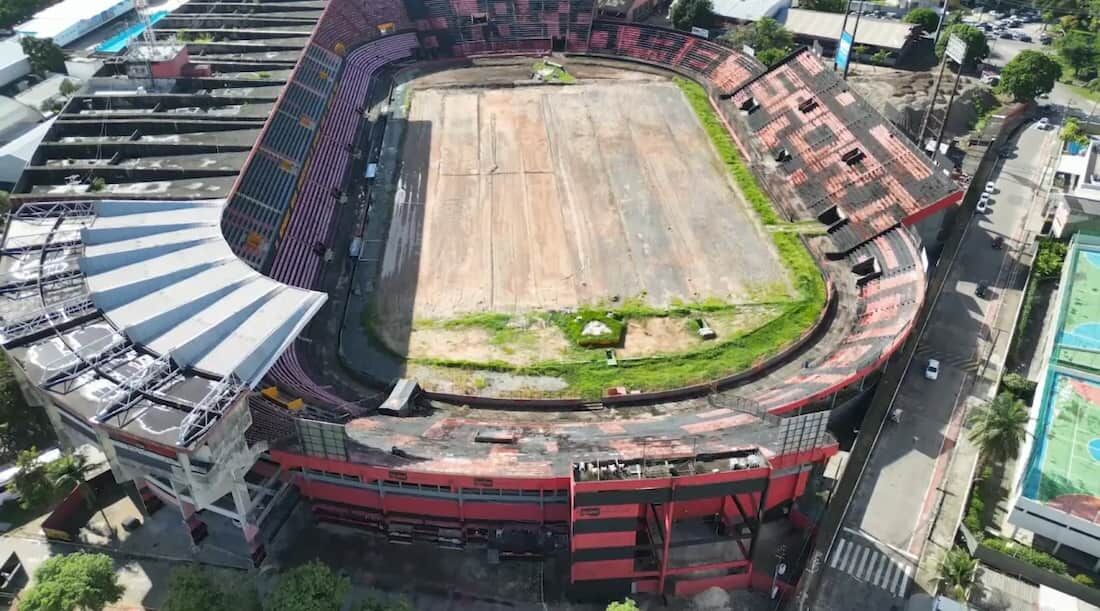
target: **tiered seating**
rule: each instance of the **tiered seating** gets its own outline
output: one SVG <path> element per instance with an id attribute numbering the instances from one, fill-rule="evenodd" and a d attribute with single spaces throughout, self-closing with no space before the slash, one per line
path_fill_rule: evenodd
<path id="1" fill-rule="evenodd" d="M 862 377 L 870 369 L 877 366 L 901 344 L 914 321 L 923 299 L 925 276 L 915 239 L 908 229 L 898 228 L 877 237 L 851 253 L 847 260 L 860 273 L 856 316 L 849 333 L 827 359 L 811 366 L 759 398 L 766 408 L 780 412 L 793 410 L 820 396 L 828 395 Z"/>
<path id="2" fill-rule="evenodd" d="M 402 3 L 398 0 L 372 0 L 368 2 L 360 0 L 332 0 L 321 18 L 313 42 L 319 47 L 342 54 L 341 49 L 349 49 L 369 40 L 392 33 L 403 26 L 407 21 Z"/>
<path id="3" fill-rule="evenodd" d="M 341 82 L 329 112 L 322 121 L 321 136 L 308 161 L 299 193 L 284 236 L 281 241 L 270 271 L 272 277 L 294 286 L 311 287 L 316 283 L 322 260 L 311 251 L 314 244 L 327 241 L 336 203 L 332 190 L 342 185 L 346 174 L 350 155 L 348 144 L 354 141 L 360 116 L 359 107 L 367 96 L 372 77 L 379 68 L 412 55 L 417 46 L 415 34 L 401 34 L 375 40 L 350 52 L 347 56 Z"/>
<path id="4" fill-rule="evenodd" d="M 328 100 L 329 92 L 321 94 L 292 82 L 285 88 L 282 101 L 279 107 L 284 113 L 293 117 L 308 117 L 312 123 L 318 122 L 323 114 Z"/>
<path id="5" fill-rule="evenodd" d="M 732 91 L 763 71 L 763 67 L 752 58 L 712 42 L 673 30 L 649 26 L 597 20 L 593 23 L 588 50 L 590 54 L 615 56 L 649 63 L 679 71 L 708 82 L 722 92 Z"/>
<path id="6" fill-rule="evenodd" d="M 261 147 L 300 164 L 304 161 L 313 139 L 315 126 L 315 122 L 306 115 L 293 116 L 279 109 L 273 114 L 268 123 L 268 127 L 260 143 Z"/>
<path id="7" fill-rule="evenodd" d="M 255 209 L 262 210 L 265 217 L 269 212 L 267 202 L 279 202 L 289 200 L 297 180 L 298 167 L 286 161 L 275 158 L 261 151 L 257 151 L 249 165 L 249 172 L 242 177 L 236 193 L 245 196 L 251 203 L 243 202 L 242 210 Z M 279 219 L 271 218 L 276 224 Z"/>
<path id="8" fill-rule="evenodd" d="M 592 3 L 586 0 L 550 0 L 534 3 L 524 0 L 499 0 L 487 2 L 474 0 L 410 0 L 405 3 L 418 30 L 424 33 L 424 47 L 431 49 L 441 49 L 444 54 L 455 56 L 467 56 L 488 54 L 535 53 L 549 51 L 554 39 L 565 40 L 567 50 L 583 52 L 592 18 Z"/>
<path id="9" fill-rule="evenodd" d="M 809 215 L 820 218 L 828 225 L 838 252 L 847 252 L 896 225 L 958 200 L 962 196 L 956 186 L 924 160 L 919 151 L 866 103 L 849 92 L 843 81 L 810 53 L 804 50 L 735 93 L 730 102 L 742 110 L 749 128 L 757 135 L 747 143 L 761 156 L 778 160 Z"/>

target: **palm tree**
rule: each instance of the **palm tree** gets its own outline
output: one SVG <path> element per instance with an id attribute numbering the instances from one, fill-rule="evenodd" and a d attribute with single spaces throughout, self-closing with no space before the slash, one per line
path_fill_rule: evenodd
<path id="1" fill-rule="evenodd" d="M 53 478 L 54 485 L 58 488 L 64 488 L 79 487 L 89 508 L 95 508 L 98 504 L 95 499 L 95 493 L 92 487 L 86 481 L 92 469 L 83 456 L 78 454 L 66 454 L 50 466 L 50 472 Z M 100 515 L 108 528 L 108 537 L 112 539 L 115 537 L 115 532 L 102 507 L 98 507 Z"/>
<path id="2" fill-rule="evenodd" d="M 978 561 L 974 559 L 963 549 L 955 547 L 944 556 L 938 568 L 938 580 L 940 587 L 954 599 L 960 602 L 965 602 L 968 598 L 970 589 L 974 586 Z"/>
<path id="3" fill-rule="evenodd" d="M 1017 458 L 1020 447 L 1027 434 L 1028 414 L 1025 403 L 1006 392 L 999 395 L 992 401 L 976 409 L 969 418 L 970 431 L 968 435 L 969 439 L 978 446 L 984 459 L 1000 463 Z"/>

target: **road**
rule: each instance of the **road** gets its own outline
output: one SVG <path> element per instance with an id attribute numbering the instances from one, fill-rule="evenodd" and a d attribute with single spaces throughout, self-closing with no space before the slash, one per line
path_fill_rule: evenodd
<path id="1" fill-rule="evenodd" d="M 901 423 L 888 422 L 874 448 L 864 474 L 855 491 L 830 556 L 826 558 L 814 609 L 902 609 L 903 600 L 914 592 L 913 577 L 941 496 L 938 490 L 948 466 L 952 448 L 961 424 L 962 408 L 976 372 L 989 355 L 992 324 L 1012 273 L 1014 252 L 1019 246 L 1025 222 L 1045 167 L 1056 143 L 1056 130 L 1042 131 L 1030 126 L 1020 131 L 1010 145 L 1016 149 L 1011 157 L 997 163 L 991 176 L 996 186 L 990 211 L 972 218 L 954 260 L 939 263 L 952 266 L 920 337 L 915 358 L 910 362 L 892 406 L 902 410 Z M 928 357 L 942 361 L 939 379 L 926 380 L 924 370 Z M 985 300 L 974 295 L 979 282 L 989 285 L 994 293 Z M 995 236 L 1005 237 L 1008 248 L 994 251 L 990 244 Z"/>

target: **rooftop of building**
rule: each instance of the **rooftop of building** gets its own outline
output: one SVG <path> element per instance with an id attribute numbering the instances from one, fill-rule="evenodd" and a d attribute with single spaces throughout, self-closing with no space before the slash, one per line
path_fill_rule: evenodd
<path id="1" fill-rule="evenodd" d="M 1036 394 L 1036 416 L 1029 456 L 1023 475 L 1022 492 L 1024 496 L 1094 523 L 1100 519 L 1100 434 L 1100 235 L 1077 234 L 1071 243 L 1064 266 L 1048 363 Z"/>
<path id="2" fill-rule="evenodd" d="M 127 8 L 132 6 L 132 0 L 63 0 L 37 13 L 29 20 L 15 27 L 16 32 L 40 38 L 54 38 L 73 27 L 83 22 L 91 21 L 101 14 L 117 6 L 122 5 Z"/>
<path id="3" fill-rule="evenodd" d="M 912 34 L 914 25 L 897 21 L 872 18 L 865 15 L 860 18 L 859 25 L 854 45 L 865 45 L 894 50 L 901 49 Z M 844 13 L 835 13 L 803 9 L 789 9 L 784 26 L 794 34 L 813 38 L 835 40 L 841 30 L 845 17 Z"/>

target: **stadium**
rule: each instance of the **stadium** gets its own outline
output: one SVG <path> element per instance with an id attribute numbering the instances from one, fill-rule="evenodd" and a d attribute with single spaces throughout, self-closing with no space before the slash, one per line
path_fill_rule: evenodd
<path id="1" fill-rule="evenodd" d="M 419 541 L 506 557 L 562 557 L 570 597 L 605 599 L 638 593 L 684 596 L 712 587 L 769 589 L 774 582 L 773 532 L 813 529 L 815 516 L 801 503 L 838 445 L 826 428 L 831 411 L 856 397 L 906 337 L 923 302 L 927 264 L 916 224 L 961 200 L 961 190 L 816 56 L 802 48 L 768 69 L 749 55 L 673 30 L 605 18 L 591 1 L 295 0 L 254 4 L 193 0 L 157 23 L 158 42 L 137 43 L 90 84 L 105 91 L 70 99 L 16 186 L 2 246 L 3 347 L 62 436 L 103 448 L 118 482 L 131 482 L 136 503 L 177 507 L 197 546 L 211 520 L 231 518 L 256 565 L 294 507 L 304 504 L 316 519 L 376 531 L 393 543 Z"/>

